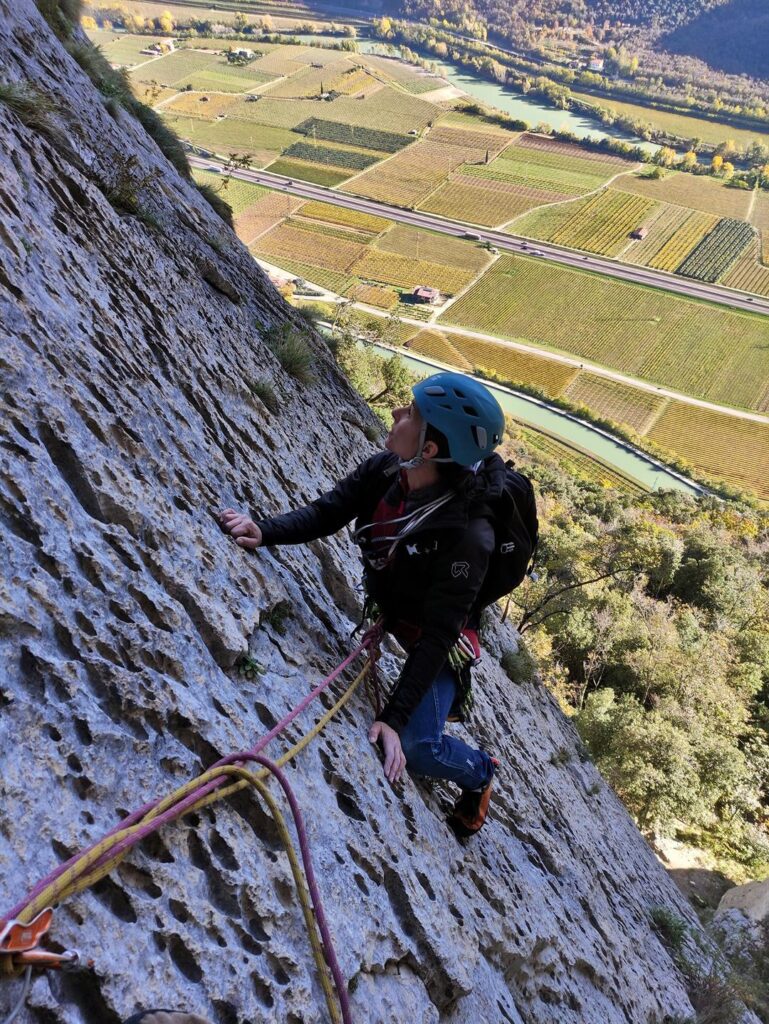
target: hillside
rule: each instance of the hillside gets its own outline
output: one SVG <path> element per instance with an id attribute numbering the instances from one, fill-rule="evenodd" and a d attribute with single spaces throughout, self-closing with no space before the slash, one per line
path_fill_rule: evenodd
<path id="1" fill-rule="evenodd" d="M 358 557 L 348 537 L 248 556 L 225 540 L 210 515 L 225 504 L 272 513 L 309 500 L 371 451 L 372 418 L 316 335 L 306 338 L 315 359 L 314 384 L 287 374 L 264 338 L 292 315 L 243 246 L 163 153 L 109 80 L 99 93 L 83 70 L 100 66 L 58 6 L 0 0 L 0 240 L 1 408 L 0 738 L 4 755 L 0 863 L 5 911 L 55 865 L 98 838 L 130 810 L 181 785 L 228 752 L 246 749 L 344 657 L 358 609 Z M 517 642 L 509 626 L 496 626 L 481 668 L 473 733 L 503 760 L 493 819 L 476 842 L 459 845 L 443 822 L 449 791 L 409 780 L 391 791 L 365 735 L 372 711 L 361 692 L 298 757 L 288 773 L 305 817 L 321 888 L 357 1022 L 500 1022 L 515 1024 L 643 1024 L 692 1016 L 691 992 L 650 918 L 663 907 L 701 936 L 697 920 L 610 789 L 602 781 L 555 701 L 537 680 L 513 685 L 497 660 Z M 92 891 L 65 901 L 51 933 L 57 949 L 75 947 L 96 960 L 95 970 L 37 976 L 21 1024 L 118 1024 L 142 1005 L 183 1005 L 222 1024 L 327 1020 L 288 866 L 272 817 L 251 797 L 242 797 L 188 816 L 136 850 Z M 685 949 L 694 968 L 707 977 L 710 956 L 706 939 Z M 18 981 L 0 988 L 3 1010 L 16 999 Z M 294 742 L 316 721 L 311 711 L 290 732 Z"/>
<path id="2" fill-rule="evenodd" d="M 766 78 L 769 74 L 769 55 L 766 42 L 769 37 L 769 9 L 753 0 L 730 0 L 687 20 L 683 24 L 661 38 L 660 45 L 669 52 L 699 58 L 713 67 L 732 74 Z"/>

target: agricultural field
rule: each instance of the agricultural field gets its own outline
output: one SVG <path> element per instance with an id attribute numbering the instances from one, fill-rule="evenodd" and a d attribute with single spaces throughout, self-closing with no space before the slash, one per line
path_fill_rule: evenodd
<path id="1" fill-rule="evenodd" d="M 229 112 L 229 117 L 270 127 L 292 129 L 322 111 L 327 114 L 338 101 L 327 102 L 316 99 L 293 100 L 286 98 L 275 98 L 261 93 L 256 101 L 242 98 Z"/>
<path id="2" fill-rule="evenodd" d="M 602 416 L 629 427 L 638 433 L 643 435 L 648 431 L 669 399 L 647 391 L 582 370 L 563 392 L 564 397 L 577 404 L 583 404 Z"/>
<path id="3" fill-rule="evenodd" d="M 350 64 L 342 57 L 330 65 L 319 68 L 303 66 L 287 77 L 276 82 L 265 94 L 271 98 L 281 97 L 286 98 L 306 98 L 317 97 L 323 92 L 329 92 L 333 87 L 332 82 L 346 70 L 350 69 Z"/>
<path id="4" fill-rule="evenodd" d="M 588 272 L 547 265 L 524 257 L 503 255 L 439 320 L 509 338 L 526 339 L 701 398 L 760 411 L 769 409 L 769 328 L 765 317 L 722 308 L 628 283 L 610 280 Z"/>
<path id="5" fill-rule="evenodd" d="M 321 119 L 314 117 L 297 125 L 295 130 L 315 140 L 322 140 L 375 151 L 387 154 L 396 152 L 414 141 L 412 137 L 391 132 L 373 130 Z"/>
<path id="6" fill-rule="evenodd" d="M 197 184 L 212 186 L 230 206 L 236 218 L 255 205 L 261 199 L 270 194 L 267 189 L 251 183 L 235 179 L 227 179 L 219 174 L 193 169 L 193 179 Z"/>
<path id="7" fill-rule="evenodd" d="M 233 108 L 237 102 L 237 97 L 231 93 L 226 94 L 191 92 L 173 92 L 174 99 L 163 106 L 163 112 L 182 117 L 187 116 L 209 121 L 213 121 Z"/>
<path id="8" fill-rule="evenodd" d="M 587 203 L 571 217 L 549 239 L 557 244 L 585 250 L 607 256 L 617 256 L 632 243 L 630 234 L 644 225 L 648 216 L 655 211 L 656 203 L 646 198 L 616 191 L 610 188 L 591 197 Z"/>
<path id="9" fill-rule="evenodd" d="M 516 135 L 503 129 L 493 131 L 475 127 L 471 128 L 458 125 L 447 124 L 443 120 L 431 129 L 428 136 L 431 143 L 440 143 L 451 146 L 464 148 L 477 154 L 477 158 L 482 160 L 487 152 L 491 157 L 495 157 L 516 139 Z"/>
<path id="10" fill-rule="evenodd" d="M 392 226 L 393 222 L 382 217 L 353 210 L 320 201 L 310 201 L 301 206 L 300 213 L 302 217 L 350 227 L 362 231 L 378 234 Z"/>
<path id="11" fill-rule="evenodd" d="M 465 160 L 467 151 L 456 147 L 434 144 L 429 141 L 422 141 L 397 154 L 370 170 L 360 175 L 346 187 L 345 191 L 379 201 L 408 208 L 412 208 L 425 199 L 448 175 L 451 171 Z"/>
<path id="12" fill-rule="evenodd" d="M 758 192 L 755 196 L 755 201 L 750 222 L 759 230 L 761 237 L 761 257 L 764 263 L 769 267 L 769 195 L 764 192 Z"/>
<path id="13" fill-rule="evenodd" d="M 550 201 L 581 195 L 600 187 L 615 174 L 622 172 L 622 167 L 580 157 L 578 147 L 573 147 L 574 153 L 553 152 L 527 146 L 524 141 L 528 136 L 523 136 L 489 164 L 473 165 L 463 168 L 462 173 L 475 177 L 490 178 L 536 190 L 536 197 L 541 199 L 540 192 L 550 193 Z"/>
<path id="14" fill-rule="evenodd" d="M 424 72 L 421 68 L 407 64 L 399 60 L 371 54 L 358 54 L 355 58 L 380 79 L 395 82 L 409 93 L 415 95 L 440 88 L 446 84 L 444 80 Z"/>
<path id="15" fill-rule="evenodd" d="M 286 219 L 285 224 L 306 231 L 332 238 L 339 238 L 362 245 L 368 245 L 371 241 L 373 236 L 365 232 L 361 232 L 311 219 L 306 219 L 300 216 L 293 216 Z"/>
<path id="16" fill-rule="evenodd" d="M 303 230 L 298 226 L 281 224 L 257 240 L 252 249 L 269 261 L 280 263 L 285 259 L 342 273 L 348 273 L 365 251 L 365 246 L 344 238 L 325 236 L 320 240 L 316 232 Z"/>
<path id="17" fill-rule="evenodd" d="M 412 351 L 461 370 L 470 372 L 474 369 L 473 365 L 450 341 L 448 335 L 436 330 L 422 330 L 407 342 L 405 347 Z"/>
<path id="18" fill-rule="evenodd" d="M 758 130 L 742 129 L 700 117 L 657 110 L 643 105 L 620 101 L 607 97 L 598 97 L 572 90 L 572 96 L 587 103 L 613 109 L 619 113 L 651 124 L 681 138 L 688 140 L 699 139 L 707 143 L 716 145 L 731 139 L 740 147 L 747 148 L 754 140 L 769 146 L 769 133 Z"/>
<path id="19" fill-rule="evenodd" d="M 347 169 L 351 171 L 359 171 L 370 167 L 381 158 L 377 155 L 372 155 L 359 150 L 336 148 L 330 146 L 316 145 L 306 142 L 297 142 L 284 152 L 283 156 Z"/>
<path id="20" fill-rule="evenodd" d="M 151 45 L 161 42 L 165 37 L 161 36 L 141 35 L 131 35 L 121 32 L 96 30 L 87 32 L 88 37 L 95 45 L 100 47 L 108 61 L 114 66 L 131 68 L 145 63 L 160 55 L 141 53 Z"/>
<path id="21" fill-rule="evenodd" d="M 722 180 L 683 172 L 668 170 L 663 178 L 655 180 L 642 173 L 622 176 L 615 182 L 614 187 L 620 190 L 718 216 L 746 220 L 751 198 L 751 192 L 728 187 Z"/>
<path id="22" fill-rule="evenodd" d="M 642 494 L 647 492 L 641 484 L 598 459 L 592 454 L 573 444 L 557 438 L 523 424 L 518 424 L 518 432 L 527 448 L 535 453 L 555 461 L 561 469 L 578 479 L 585 479 L 607 488 L 613 488 L 635 494 Z"/>
<path id="23" fill-rule="evenodd" d="M 352 270 L 357 277 L 366 280 L 410 290 L 419 285 L 427 285 L 435 287 L 445 294 L 453 294 L 461 290 L 472 278 L 472 273 L 455 267 L 450 267 L 424 260 L 419 260 L 405 256 L 369 248 Z"/>
<path id="24" fill-rule="evenodd" d="M 346 171 L 321 164 L 315 164 L 303 161 L 284 158 L 282 157 L 270 164 L 265 168 L 275 173 L 329 187 L 333 187 L 349 177 L 352 171 Z"/>
<path id="25" fill-rule="evenodd" d="M 743 221 L 723 217 L 713 229 L 696 247 L 676 269 L 679 274 L 710 283 L 714 283 L 733 266 L 755 238 L 754 229 Z"/>
<path id="26" fill-rule="evenodd" d="M 762 498 L 769 499 L 769 426 L 679 402 L 672 401 L 647 435 L 650 440 L 677 453 L 706 474 L 731 480 L 754 491 Z"/>
<path id="27" fill-rule="evenodd" d="M 688 218 L 692 216 L 708 217 L 711 225 L 717 221 L 712 215 L 694 214 L 687 208 L 659 203 L 654 213 L 647 218 L 645 223 L 650 231 L 644 240 L 636 240 L 628 251 L 623 254 L 623 261 L 640 266 L 647 266 L 667 243 L 683 228 Z"/>
<path id="28" fill-rule="evenodd" d="M 462 269 L 477 274 L 489 264 L 491 258 L 488 251 L 475 243 L 404 224 L 395 224 L 377 243 L 377 248 L 381 250 Z"/>
<path id="29" fill-rule="evenodd" d="M 273 264 L 292 275 L 339 294 L 343 294 L 357 283 L 356 279 L 345 273 L 282 257 Z M 252 246 L 251 251 L 257 260 L 263 260 L 269 263 L 273 263 L 269 256 Z"/>
<path id="30" fill-rule="evenodd" d="M 165 118 L 170 127 L 193 144 L 215 153 L 226 154 L 234 152 L 251 156 L 253 165 L 261 168 L 276 159 L 280 152 L 302 138 L 284 129 L 265 128 L 256 124 L 228 118 L 213 122 L 205 121 L 197 118 L 181 117 L 169 114 Z"/>
<path id="31" fill-rule="evenodd" d="M 530 384 L 554 397 L 562 393 L 580 371 L 555 359 L 508 345 L 501 341 L 491 341 L 453 332 L 442 332 L 436 329 L 429 332 L 430 337 L 426 341 L 435 348 L 442 345 L 446 355 L 433 355 L 445 362 L 453 362 L 451 352 L 456 352 L 462 360 L 457 366 L 477 367 L 482 370 L 491 371 L 510 384 Z M 422 336 L 418 335 L 409 347 L 418 349 L 422 343 Z"/>
<path id="32" fill-rule="evenodd" d="M 392 289 L 368 284 L 358 284 L 349 290 L 346 297 L 354 301 L 391 311 L 398 303 L 400 295 Z"/>
<path id="33" fill-rule="evenodd" d="M 767 297 L 769 297 L 769 266 L 764 265 L 760 260 L 760 245 L 758 241 L 754 241 L 735 265 L 724 277 L 721 283 L 727 286 Z"/>
<path id="34" fill-rule="evenodd" d="M 239 237 L 246 245 L 250 245 L 261 235 L 267 232 L 302 206 L 303 199 L 276 192 L 269 192 L 253 205 L 249 207 L 235 219 L 235 229 Z"/>
<path id="35" fill-rule="evenodd" d="M 651 268 L 673 272 L 714 228 L 718 222 L 718 218 L 711 214 L 692 212 L 686 218 L 681 225 L 648 261 L 646 265 Z"/>
<path id="36" fill-rule="evenodd" d="M 442 185 L 419 205 L 418 209 L 452 219 L 485 226 L 498 226 L 508 222 L 537 205 L 536 199 L 506 189 L 505 183 L 479 179 L 461 180 L 455 176 Z"/>

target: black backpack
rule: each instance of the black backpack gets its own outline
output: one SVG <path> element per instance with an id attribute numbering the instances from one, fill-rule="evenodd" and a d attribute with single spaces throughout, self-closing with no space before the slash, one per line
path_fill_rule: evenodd
<path id="1" fill-rule="evenodd" d="M 514 464 L 509 460 L 505 465 L 506 474 L 505 483 L 501 496 L 488 504 L 494 516 L 491 520 L 495 534 L 495 546 L 477 602 L 477 606 L 484 607 L 508 594 L 520 585 L 530 568 L 537 547 L 539 530 L 535 495 L 530 479 L 514 469 Z"/>

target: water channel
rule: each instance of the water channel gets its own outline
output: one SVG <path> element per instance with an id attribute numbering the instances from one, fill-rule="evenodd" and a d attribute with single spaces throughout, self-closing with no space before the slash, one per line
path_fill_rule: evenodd
<path id="1" fill-rule="evenodd" d="M 549 406 L 541 401 L 493 383 L 483 381 L 494 394 L 505 412 L 517 420 L 577 447 L 649 489 L 675 489 L 694 495 L 702 494 L 704 490 L 638 450 L 598 428 L 568 413 Z M 413 372 L 423 377 L 449 367 L 399 351 L 398 353 Z M 387 347 L 374 345 L 382 355 L 391 356 L 393 351 Z"/>

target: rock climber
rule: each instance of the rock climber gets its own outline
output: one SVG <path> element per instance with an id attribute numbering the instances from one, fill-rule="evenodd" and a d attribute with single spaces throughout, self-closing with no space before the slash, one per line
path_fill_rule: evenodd
<path id="1" fill-rule="evenodd" d="M 218 515 L 222 528 L 244 549 L 308 542 L 335 533 L 355 518 L 355 539 L 361 548 L 367 597 L 383 617 L 384 626 L 406 650 L 408 656 L 390 698 L 369 731 L 369 740 L 383 749 L 385 775 L 391 783 L 398 782 L 407 766 L 409 772 L 449 780 L 462 789 L 448 821 L 458 836 L 467 836 L 479 831 L 486 818 L 497 761 L 488 753 L 442 731 L 448 719 L 455 716 L 468 696 L 471 666 L 480 656 L 478 637 L 481 589 L 495 542 L 488 503 L 500 494 L 505 478 L 504 462 L 494 451 L 502 438 L 505 416 L 493 395 L 477 380 L 455 372 L 440 372 L 414 385 L 412 403 L 393 411 L 393 422 L 383 451 L 367 459 L 329 491 L 305 507 L 267 519 L 255 519 L 229 508 Z"/>

